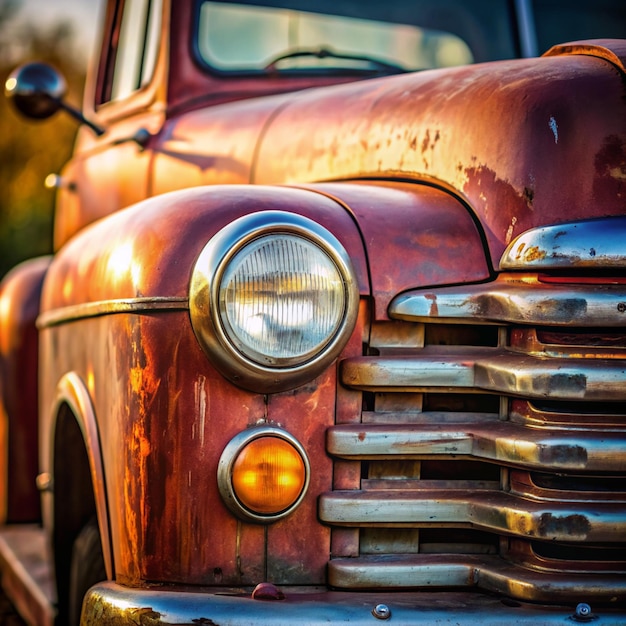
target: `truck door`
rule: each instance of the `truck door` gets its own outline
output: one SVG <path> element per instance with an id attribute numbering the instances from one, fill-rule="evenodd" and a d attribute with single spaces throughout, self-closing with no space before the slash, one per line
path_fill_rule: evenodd
<path id="1" fill-rule="evenodd" d="M 145 198 L 150 194 L 149 172 L 152 155 L 150 139 L 162 127 L 164 115 L 166 55 L 164 39 L 161 32 L 162 21 L 162 0 L 103 0 L 104 25 L 99 59 L 88 72 L 84 109 L 85 115 L 104 130 L 100 136 L 84 126 L 79 131 L 74 155 L 58 180 L 59 191 L 55 224 L 55 248 L 59 248 L 65 241 L 86 224 Z"/>

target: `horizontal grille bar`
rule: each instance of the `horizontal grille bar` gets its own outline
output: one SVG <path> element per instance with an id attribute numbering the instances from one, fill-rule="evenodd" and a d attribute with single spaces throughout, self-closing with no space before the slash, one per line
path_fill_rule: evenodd
<path id="1" fill-rule="evenodd" d="M 557 433 L 506 422 L 491 421 L 478 424 L 467 423 L 434 425 L 430 424 L 359 424 L 334 426 L 327 433 L 327 451 L 335 456 L 350 459 L 395 458 L 430 457 L 434 456 L 447 458 L 470 457 L 550 472 L 562 470 L 617 472 L 626 468 L 626 432 L 603 432 L 562 431 Z"/>
<path id="2" fill-rule="evenodd" d="M 326 523 L 356 527 L 376 525 L 380 526 L 462 524 L 482 529 L 523 537 L 553 541 L 569 541 L 612 542 L 623 541 L 626 536 L 626 503 L 553 502 L 545 503 L 499 491 L 475 489 L 440 489 L 425 488 L 417 490 L 385 490 L 339 491 L 321 494 L 319 504 L 319 516 Z"/>
<path id="3" fill-rule="evenodd" d="M 389 320 L 374 321 L 362 356 L 342 360 L 339 372 L 342 389 L 361 391 L 360 413 L 342 415 L 341 421 L 327 430 L 326 450 L 336 460 L 334 490 L 320 495 L 318 502 L 319 519 L 333 528 L 334 554 L 328 565 L 331 585 L 353 589 L 389 588 L 474 587 L 528 601 L 569 602 L 581 597 L 610 603 L 626 600 L 626 404 L 626 278 L 602 272 L 573 277 L 571 266 L 567 275 L 508 274 L 486 284 L 416 290 L 397 295 L 388 309 Z"/>
<path id="4" fill-rule="evenodd" d="M 517 277 L 506 276 L 491 283 L 449 288 L 438 288 L 435 293 L 424 290 L 405 293 L 395 298 L 389 307 L 389 316 L 394 319 L 417 321 L 430 321 L 471 320 L 475 322 L 508 323 L 561 326 L 590 327 L 618 327 L 626 325 L 626 284 L 604 285 L 564 285 L 541 283 L 535 276 Z"/>
<path id="5" fill-rule="evenodd" d="M 357 357 L 344 360 L 341 364 L 342 382 L 349 387 L 365 391 L 422 391 L 435 387 L 439 390 L 460 391 L 476 390 L 532 398 L 548 398 L 566 400 L 605 401 L 623 401 L 626 396 L 626 359 L 552 359 L 499 349 L 479 348 L 455 348 L 449 351 L 437 346 L 436 350 L 425 348 L 417 354 L 409 356 Z"/>
<path id="6" fill-rule="evenodd" d="M 626 578 L 610 574 L 591 576 L 583 574 L 569 574 L 565 576 L 544 571 L 537 571 L 509 563 L 495 556 L 453 555 L 418 555 L 370 556 L 353 559 L 335 559 L 329 562 L 329 583 L 336 588 L 364 589 L 385 587 L 394 588 L 458 587 L 474 587 L 530 601 L 552 602 L 559 601 L 570 601 L 574 598 L 584 598 L 589 601 L 610 602 L 622 601 L 626 595 Z"/>

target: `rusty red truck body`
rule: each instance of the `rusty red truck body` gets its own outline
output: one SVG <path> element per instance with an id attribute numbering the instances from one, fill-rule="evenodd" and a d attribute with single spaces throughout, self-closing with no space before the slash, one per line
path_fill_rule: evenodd
<path id="1" fill-rule="evenodd" d="M 73 157 L 58 177 L 53 256 L 22 263 L 4 278 L 0 293 L 1 438 L 8 456 L 0 474 L 4 528 L 0 532 L 0 563 L 4 587 L 30 624 L 82 624 L 236 624 L 339 623 L 624 624 L 626 607 L 626 39 L 596 39 L 556 45 L 540 56 L 493 52 L 459 33 L 440 35 L 447 18 L 424 13 L 429 35 L 393 31 L 410 2 L 392 18 L 364 2 L 355 25 L 338 24 L 350 45 L 305 42 L 252 62 L 230 39 L 243 31 L 251 48 L 272 19 L 318 33 L 317 10 L 349 19 L 349 3 L 289 3 L 149 2 L 142 4 L 110 0 L 102 17 L 102 46 L 90 73 L 82 112 L 62 100 L 62 79 L 41 63 L 23 67 L 7 80 L 7 93 L 28 116 L 45 117 L 63 107 L 82 120 Z M 450 55 L 461 64 L 422 67 L 427 52 L 412 61 L 371 52 L 384 35 L 407 51 L 428 40 L 428 55 Z M 28 578 L 18 566 L 24 540 L 42 554 L 43 582 Z"/>

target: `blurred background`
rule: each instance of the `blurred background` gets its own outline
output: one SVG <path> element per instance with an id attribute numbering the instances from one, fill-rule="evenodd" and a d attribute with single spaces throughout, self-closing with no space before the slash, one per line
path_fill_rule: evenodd
<path id="1" fill-rule="evenodd" d="M 51 173 L 58 173 L 70 154 L 77 125 L 66 115 L 58 115 L 47 121 L 38 123 L 27 122 L 13 111 L 3 94 L 5 79 L 15 67 L 27 61 L 45 60 L 61 70 L 68 83 L 68 101 L 80 105 L 86 68 L 96 35 L 99 0 L 0 0 L 0 78 L 2 85 L 0 106 L 0 277 L 20 261 L 51 252 L 54 191 L 43 186 L 46 176 Z"/>

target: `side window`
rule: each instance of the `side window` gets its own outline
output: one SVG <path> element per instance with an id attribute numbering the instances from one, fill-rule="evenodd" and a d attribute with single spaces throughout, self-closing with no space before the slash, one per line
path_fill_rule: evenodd
<path id="1" fill-rule="evenodd" d="M 117 33 L 117 41 L 113 41 L 114 56 L 109 60 L 112 77 L 109 88 L 104 100 L 117 100 L 125 98 L 148 83 L 152 76 L 157 59 L 160 30 L 161 0 L 125 0 L 121 5 L 121 19 Z"/>

